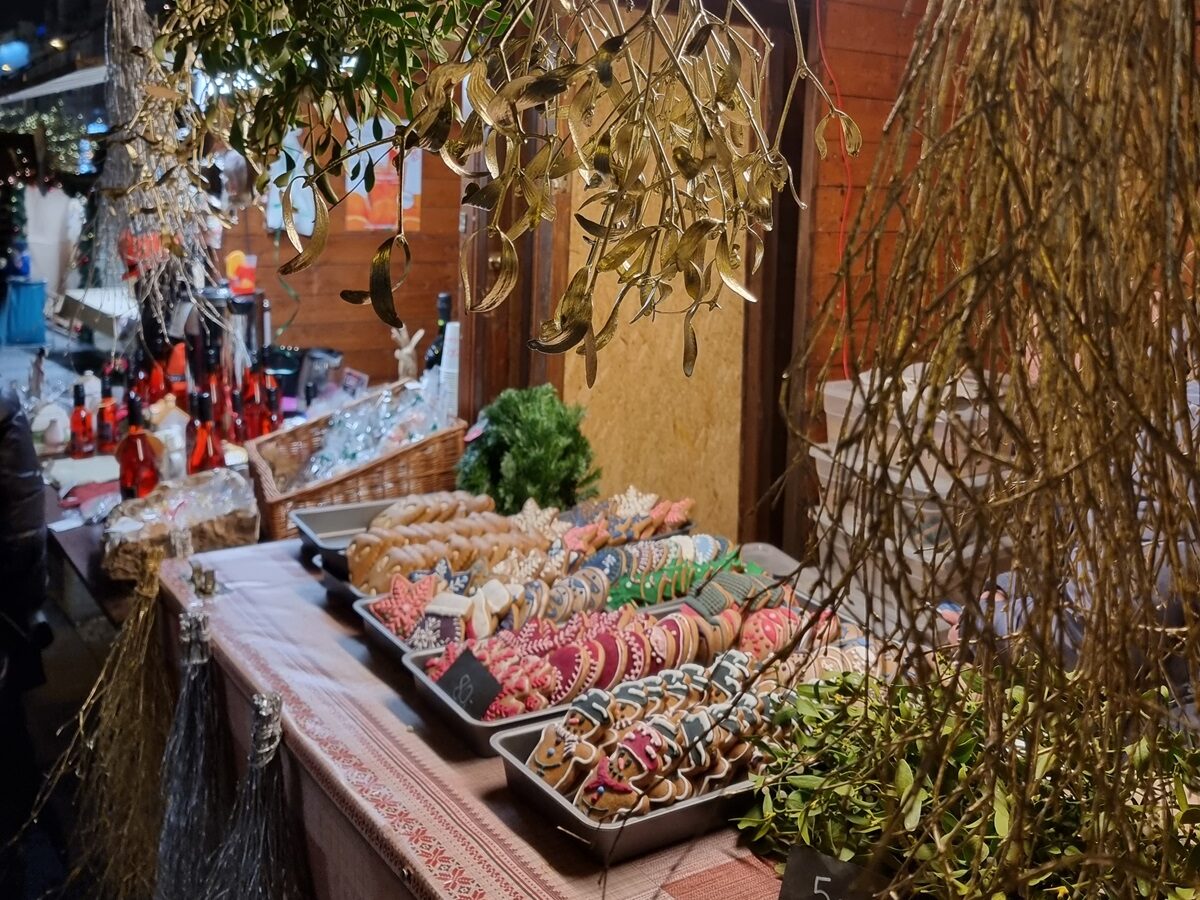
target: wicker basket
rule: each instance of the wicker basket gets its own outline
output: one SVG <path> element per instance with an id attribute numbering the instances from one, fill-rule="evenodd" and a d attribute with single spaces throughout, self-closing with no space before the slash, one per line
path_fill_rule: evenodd
<path id="1" fill-rule="evenodd" d="M 257 439 L 247 444 L 248 462 L 261 515 L 263 532 L 272 541 L 296 536 L 297 532 L 289 517 L 290 511 L 300 508 L 391 499 L 411 494 L 454 489 L 455 468 L 463 453 L 466 424 L 462 421 L 337 476 L 283 493 L 277 488 L 273 470 L 267 459 L 283 456 L 305 461 L 319 448 L 333 412 L 292 428 Z M 376 391 L 346 407 L 377 401 Z"/>

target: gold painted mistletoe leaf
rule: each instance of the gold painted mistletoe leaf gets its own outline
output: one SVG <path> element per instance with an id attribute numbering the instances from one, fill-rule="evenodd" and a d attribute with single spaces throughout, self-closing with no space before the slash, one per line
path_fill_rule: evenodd
<path id="1" fill-rule="evenodd" d="M 613 247 L 607 251 L 597 264 L 597 270 L 603 272 L 611 271 L 617 269 L 643 250 L 658 229 L 653 226 L 646 226 L 636 230 L 623 238 Z"/>
<path id="2" fill-rule="evenodd" d="M 715 258 L 715 262 L 718 274 L 725 286 L 748 302 L 757 302 L 757 298 L 736 278 L 735 271 L 740 265 L 731 249 L 727 235 L 723 233 L 718 237 Z"/>
<path id="3" fill-rule="evenodd" d="M 595 90 L 596 80 L 590 76 L 575 93 L 568 110 L 568 128 L 576 148 L 584 148 L 587 142 L 587 130 L 593 121 L 595 110 Z"/>
<path id="4" fill-rule="evenodd" d="M 682 269 L 686 263 L 693 261 L 698 256 L 702 258 L 703 254 L 702 246 L 705 241 L 710 238 L 716 228 L 722 225 L 720 221 L 710 217 L 699 217 L 684 232 L 680 238 L 674 252 L 674 257 L 678 266 Z"/>
<path id="5" fill-rule="evenodd" d="M 590 62 L 600 84 L 606 88 L 612 87 L 614 81 L 612 65 L 616 55 L 623 49 L 626 36 L 622 34 L 609 38 L 601 44 Z"/>
<path id="6" fill-rule="evenodd" d="M 615 334 L 619 321 L 618 315 L 623 299 L 635 285 L 631 283 L 624 286 L 618 294 L 607 319 L 600 332 L 596 334 L 595 347 L 598 352 L 610 343 Z M 576 353 L 583 353 L 583 348 L 579 348 Z"/>
<path id="7" fill-rule="evenodd" d="M 588 388 L 592 388 L 595 384 L 597 373 L 597 342 L 594 330 L 589 326 L 584 336 L 583 348 L 585 359 L 585 377 Z"/>
<path id="8" fill-rule="evenodd" d="M 698 353 L 698 342 L 692 322 L 693 317 L 698 307 L 694 305 L 685 313 L 684 326 L 684 344 L 683 369 L 685 376 L 690 377 L 693 373 Z"/>
<path id="9" fill-rule="evenodd" d="M 591 272 L 586 265 L 577 270 L 562 297 L 554 318 L 542 323 L 538 339 L 529 341 L 528 347 L 545 353 L 559 353 L 566 352 L 580 343 L 591 330 L 592 300 L 590 288 Z"/>
<path id="10" fill-rule="evenodd" d="M 569 86 L 571 78 L 583 67 L 575 65 L 568 65 L 550 71 L 536 77 L 522 91 L 519 98 L 519 103 L 534 106 L 543 104 L 565 92 Z"/>
<path id="11" fill-rule="evenodd" d="M 503 232 L 496 230 L 490 230 L 486 233 L 498 238 L 500 242 L 500 263 L 496 278 L 492 285 L 477 304 L 473 304 L 470 277 L 470 268 L 473 257 L 473 246 L 476 240 L 484 238 L 485 232 L 481 230 L 476 232 L 464 243 L 460 256 L 460 274 L 464 288 L 464 299 L 466 307 L 470 312 L 484 313 L 497 308 L 508 296 L 516 285 L 518 273 L 518 260 L 516 250 L 512 240 Z"/>
<path id="12" fill-rule="evenodd" d="M 714 158 L 698 159 L 682 146 L 675 146 L 672 151 L 672 158 L 680 172 L 689 180 L 695 180 L 715 162 Z"/>
<path id="13" fill-rule="evenodd" d="M 603 239 L 620 234 L 624 230 L 612 225 L 605 225 L 587 218 L 580 213 L 576 213 L 575 218 L 580 227 L 590 236 L 597 239 Z"/>
<path id="14" fill-rule="evenodd" d="M 737 88 L 741 77 L 742 57 L 736 41 L 731 35 L 728 41 L 729 58 L 726 63 L 722 65 L 717 81 L 715 96 L 719 103 L 726 107 L 734 105 L 737 94 Z"/>
<path id="15" fill-rule="evenodd" d="M 697 29 L 689 40 L 683 51 L 683 55 L 693 57 L 700 55 L 703 51 L 713 31 L 715 23 L 709 22 L 703 24 Z"/>
<path id="16" fill-rule="evenodd" d="M 834 117 L 834 113 L 828 112 L 820 119 L 815 127 L 813 138 L 818 153 L 821 159 L 826 159 L 828 156 L 828 145 L 825 136 L 825 130 Z"/>
<path id="17" fill-rule="evenodd" d="M 478 58 L 472 62 L 472 67 L 466 82 L 466 96 L 474 112 L 479 114 L 485 124 L 492 126 L 496 124 L 487 112 L 497 94 L 489 82 L 487 76 L 487 66 L 482 58 Z"/>
<path id="18" fill-rule="evenodd" d="M 386 324 L 395 328 L 402 327 L 403 323 L 396 312 L 394 302 L 394 291 L 400 287 L 407 278 L 411 263 L 411 251 L 406 235 L 399 233 L 388 238 L 380 244 L 372 260 L 370 275 L 370 296 L 372 305 L 378 318 Z M 404 256 L 404 265 L 400 276 L 394 284 L 391 279 L 392 256 L 396 246 L 400 247 Z"/>
<path id="19" fill-rule="evenodd" d="M 842 130 L 845 149 L 850 156 L 857 156 L 862 149 L 863 141 L 861 131 L 855 121 L 849 115 L 839 112 L 838 117 Z"/>
<path id="20" fill-rule="evenodd" d="M 482 186 L 471 183 L 466 186 L 461 202 L 465 205 L 491 211 L 495 209 L 507 187 L 507 181 L 503 179 L 496 179 Z"/>
<path id="21" fill-rule="evenodd" d="M 611 176 L 612 169 L 611 131 L 607 131 L 597 140 L 591 155 L 591 163 L 596 172 L 603 176 Z"/>
<path id="22" fill-rule="evenodd" d="M 313 187 L 314 211 L 314 223 L 313 232 L 307 246 L 303 247 L 297 255 L 279 267 L 279 274 L 283 276 L 291 275 L 306 269 L 314 263 L 323 251 L 327 241 L 329 222 L 329 209 L 320 193 Z M 291 191 L 286 188 L 283 192 L 283 221 L 285 229 L 294 246 L 299 247 L 299 236 L 294 221 L 294 212 L 290 197 Z"/>

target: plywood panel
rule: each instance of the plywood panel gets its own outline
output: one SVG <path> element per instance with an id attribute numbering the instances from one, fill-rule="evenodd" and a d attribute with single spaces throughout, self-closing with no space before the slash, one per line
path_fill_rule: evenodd
<path id="1" fill-rule="evenodd" d="M 612 343 L 600 353 L 596 386 L 587 389 L 582 357 L 569 353 L 565 362 L 564 398 L 587 407 L 584 429 L 603 469 L 602 491 L 617 492 L 631 484 L 672 497 L 691 496 L 697 501 L 697 524 L 703 529 L 731 536 L 736 535 L 739 514 L 740 428 L 742 386 L 743 302 L 728 296 L 719 310 L 698 313 L 695 320 L 699 349 L 698 361 L 691 379 L 683 375 L 683 316 L 669 315 L 628 325 L 629 312 Z M 616 294 L 611 283 L 602 282 L 595 297 L 596 322 L 603 322 Z M 574 233 L 571 248 L 572 269 L 582 263 L 586 250 L 581 236 Z"/>

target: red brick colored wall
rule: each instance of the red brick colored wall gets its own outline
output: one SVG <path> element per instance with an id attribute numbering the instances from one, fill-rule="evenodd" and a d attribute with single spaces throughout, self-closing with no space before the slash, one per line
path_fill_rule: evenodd
<path id="1" fill-rule="evenodd" d="M 849 161 L 851 202 L 846 227 L 851 229 L 880 148 L 884 124 L 896 98 L 924 6 L 923 0 L 820 0 L 819 19 L 826 53 L 841 93 L 841 104 L 861 129 L 864 143 L 861 153 Z M 820 328 L 815 320 L 829 292 L 834 288 L 840 260 L 839 229 L 847 187 L 846 167 L 841 158 L 837 127 L 833 125 L 826 133 L 830 148 L 829 158 L 816 163 L 811 193 L 807 200 L 812 208 L 811 272 L 808 295 L 810 329 L 807 337 L 818 348 L 813 361 L 824 360 L 835 341 L 834 328 Z M 867 347 L 871 339 L 868 317 L 855 311 L 855 300 L 852 289 L 847 300 L 854 325 L 853 348 Z M 814 29 L 808 48 L 810 62 L 832 96 L 834 83 L 820 63 L 820 50 Z M 881 259 L 890 265 L 891 241 L 885 241 Z M 894 234 L 899 222 L 889 222 L 889 233 Z M 830 374 L 834 378 L 841 369 L 835 367 Z"/>

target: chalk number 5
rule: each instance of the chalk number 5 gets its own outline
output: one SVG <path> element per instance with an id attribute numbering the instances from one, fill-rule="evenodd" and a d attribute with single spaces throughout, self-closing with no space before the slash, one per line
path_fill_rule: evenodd
<path id="1" fill-rule="evenodd" d="M 830 894 L 821 888 L 823 883 L 831 882 L 832 878 L 828 876 L 814 876 L 813 893 L 814 897 L 819 897 L 825 900 L 833 900 Z"/>

